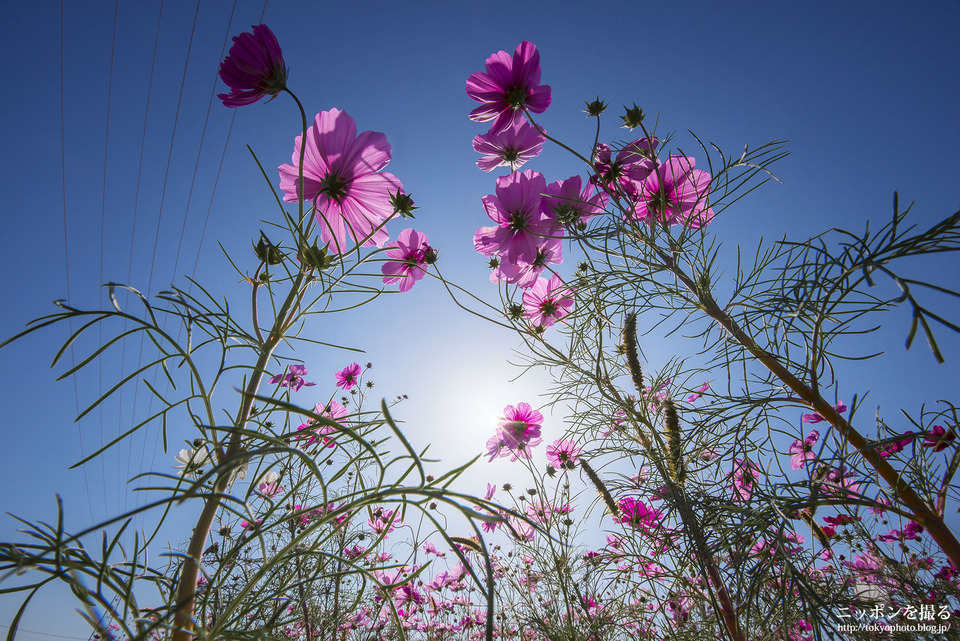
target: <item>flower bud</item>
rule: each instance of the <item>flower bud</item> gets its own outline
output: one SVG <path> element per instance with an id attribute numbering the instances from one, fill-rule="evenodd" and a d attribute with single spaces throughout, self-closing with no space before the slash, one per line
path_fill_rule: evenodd
<path id="1" fill-rule="evenodd" d="M 273 245 L 265 235 L 261 231 L 261 236 L 259 242 L 254 247 L 255 254 L 260 261 L 269 265 L 277 265 L 283 262 L 284 255 L 277 246 Z"/>
<path id="2" fill-rule="evenodd" d="M 591 102 L 586 102 L 587 109 L 583 111 L 591 117 L 599 117 L 603 113 L 607 106 L 605 102 L 601 100 L 598 95 L 597 99 Z"/>
<path id="3" fill-rule="evenodd" d="M 390 202 L 394 209 L 394 213 L 397 214 L 404 218 L 415 218 L 412 214 L 413 210 L 417 209 L 411 196 L 402 192 L 402 190 L 398 188 L 397 192 L 390 197 Z"/>
<path id="4" fill-rule="evenodd" d="M 301 242 L 298 252 L 298 258 L 304 266 L 312 269 L 321 270 L 329 268 L 334 263 L 334 258 L 329 255 L 327 245 L 320 249 L 315 238 L 312 245 L 308 245 L 305 240 Z"/>
<path id="5" fill-rule="evenodd" d="M 624 107 L 626 114 L 620 118 L 624 121 L 622 128 L 626 128 L 632 130 L 637 127 L 640 126 L 645 116 L 641 108 L 640 108 L 634 103 L 633 107 L 631 108 Z"/>

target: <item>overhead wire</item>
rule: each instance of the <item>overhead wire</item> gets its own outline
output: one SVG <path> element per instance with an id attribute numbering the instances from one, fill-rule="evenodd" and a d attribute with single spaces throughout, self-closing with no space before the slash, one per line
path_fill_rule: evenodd
<path id="1" fill-rule="evenodd" d="M 147 291 L 149 296 L 152 290 L 152 282 L 155 270 L 161 227 L 173 153 L 179 122 L 184 88 L 195 35 L 201 0 L 197 0 L 196 7 L 183 69 L 170 141 L 159 206 L 153 252 L 148 281 Z M 147 416 L 151 416 L 153 405 L 156 395 L 152 393 L 149 398 Z M 153 389 L 157 389 L 157 380 L 159 376 L 159 368 L 153 368 Z M 132 455 L 127 460 L 127 477 L 130 478 Z M 126 511 L 130 492 L 124 492 L 124 511 Z M 147 443 L 147 438 L 145 434 L 142 439 L 143 447 L 141 454 L 141 462 Z M 143 347 L 144 343 L 141 337 L 139 362 L 142 362 Z M 162 322 L 162 329 L 166 330 L 168 315 L 164 315 Z M 169 391 L 170 383 L 168 378 L 165 388 Z M 185 219 L 188 212 L 184 210 Z M 183 239 L 181 235 L 180 244 Z"/>
<path id="2" fill-rule="evenodd" d="M 203 149 L 207 134 L 207 130 L 219 79 L 219 72 L 215 73 L 201 135 L 186 204 L 184 210 L 184 218 L 180 234 L 176 256 L 171 277 L 171 282 L 175 279 L 188 218 Z M 233 22 L 237 2 L 234 0 L 229 18 L 227 22 L 219 58 L 222 59 L 226 50 Z M 161 433 L 158 431 L 155 437 L 154 446 L 151 450 L 151 457 L 149 469 L 153 469 L 156 461 L 156 455 L 160 448 L 159 444 Z M 232 118 L 221 158 L 221 166 L 228 146 L 233 124 Z M 194 275 L 202 246 L 203 236 L 201 236 L 197 249 L 197 259 L 194 265 Z M 141 453 L 140 469 L 145 471 L 145 458 L 146 448 Z M 213 193 L 204 224 L 204 231 L 212 209 Z M 183 328 L 182 324 L 178 329 L 177 339 L 179 339 Z M 216 187 L 216 182 L 212 191 L 215 193 Z"/>
<path id="3" fill-rule="evenodd" d="M 61 174 L 63 213 L 65 266 L 66 288 L 67 300 L 72 303 L 70 275 L 68 216 L 66 177 L 66 164 L 65 123 L 66 119 L 65 102 L 65 0 L 61 0 L 60 60 L 60 114 L 61 136 Z M 91 519 L 95 520 L 89 480 L 86 466 L 81 466 Z M 76 414 L 80 415 L 79 394 L 77 376 L 72 376 L 76 409 Z M 81 456 L 85 457 L 85 450 L 82 430 L 78 424 L 78 433 Z M 71 344 L 70 351 L 72 367 L 76 365 L 74 348 Z M 68 327 L 71 337 L 73 333 L 72 319 L 68 323 Z"/>
<path id="4" fill-rule="evenodd" d="M 161 0 L 158 14 L 152 61 L 148 82 L 147 96 L 144 121 L 142 131 L 134 203 L 133 221 L 131 231 L 129 259 L 127 273 L 127 282 L 131 282 L 133 269 L 133 260 L 135 253 L 135 234 L 139 210 L 140 194 L 144 155 L 146 147 L 146 134 L 149 117 L 156 63 L 159 44 L 159 37 L 165 1 Z M 117 477 L 118 493 L 122 494 L 125 486 L 120 465 L 117 465 Z M 139 391 L 139 387 L 133 392 L 133 407 L 131 413 L 132 420 L 135 421 Z M 123 417 L 123 402 L 126 390 L 125 386 L 120 390 L 119 411 Z M 132 438 L 127 438 L 127 458 L 129 463 L 132 457 Z M 121 349 L 121 368 L 124 367 L 127 341 L 123 341 Z M 140 344 L 137 364 L 142 360 L 143 335 L 140 331 Z M 129 466 L 126 472 L 129 479 Z"/>
<path id="5" fill-rule="evenodd" d="M 106 112 L 105 134 L 103 168 L 103 177 L 101 195 L 100 246 L 100 256 L 98 285 L 102 285 L 104 280 L 105 233 L 106 207 L 106 193 L 108 169 L 109 138 L 113 92 L 112 92 L 119 5 L 119 0 L 115 0 L 113 31 L 111 43 L 111 51 L 108 81 L 108 98 Z M 102 403 L 98 408 L 100 444 L 104 443 L 104 408 Z M 103 358 L 98 358 L 98 397 L 103 394 Z M 106 479 L 107 475 L 105 457 L 100 455 L 99 459 L 102 479 Z M 99 344 L 103 346 L 103 324 L 98 322 L 98 336 Z"/>

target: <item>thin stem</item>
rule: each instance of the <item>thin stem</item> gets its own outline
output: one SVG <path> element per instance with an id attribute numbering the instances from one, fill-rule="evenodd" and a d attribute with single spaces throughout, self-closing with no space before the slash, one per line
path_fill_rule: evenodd
<path id="1" fill-rule="evenodd" d="M 193 630 L 192 617 L 195 605 L 197 579 L 200 559 L 212 526 L 233 470 L 222 470 L 218 475 L 213 495 L 207 498 L 188 546 L 177 589 L 174 622 L 176 627 L 172 641 L 189 641 Z M 304 284 L 306 276 L 302 271 L 297 277 L 280 310 L 243 394 L 241 405 L 235 424 L 235 430 L 231 436 L 224 460 L 232 460 L 240 454 L 242 442 L 241 434 L 250 416 L 254 398 L 258 392 L 260 383 L 275 349 L 282 339 L 282 328 L 286 323 L 286 316 Z"/>
<path id="2" fill-rule="evenodd" d="M 207 498 L 190 540 L 177 588 L 173 641 L 189 641 L 194 628 L 193 613 L 195 608 L 197 580 L 201 556 L 221 502 L 221 494 L 226 491 L 233 470 L 223 470 L 218 474 L 213 495 Z M 301 300 L 305 292 L 306 273 L 301 269 L 275 319 L 273 327 L 265 341 L 261 340 L 261 352 L 243 395 L 240 408 L 225 456 L 220 462 L 232 460 L 240 454 L 242 442 L 241 434 L 250 417 L 254 398 L 257 394 L 260 383 L 275 349 L 282 339 L 285 329 L 289 326 L 287 316 L 294 302 Z M 303 167 L 307 130 L 305 110 L 296 95 L 285 86 L 284 90 L 296 101 L 301 116 L 302 132 L 298 173 L 298 218 L 297 231 L 302 233 L 304 220 L 303 193 Z M 255 327 L 260 338 L 259 327 L 255 317 Z M 256 297 L 256 285 L 254 285 L 254 297 Z"/>

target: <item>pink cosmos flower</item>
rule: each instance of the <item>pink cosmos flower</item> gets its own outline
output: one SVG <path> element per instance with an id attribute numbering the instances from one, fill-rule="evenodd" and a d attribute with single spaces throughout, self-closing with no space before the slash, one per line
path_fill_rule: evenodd
<path id="1" fill-rule="evenodd" d="M 424 541 L 423 548 L 425 552 L 431 553 L 439 557 L 444 557 L 446 553 L 441 553 L 436 547 L 433 542 L 429 541 Z"/>
<path id="2" fill-rule="evenodd" d="M 341 371 L 334 374 L 337 381 L 336 386 L 348 391 L 352 389 L 358 382 L 361 372 L 360 366 L 356 363 L 352 363 Z"/>
<path id="3" fill-rule="evenodd" d="M 573 290 L 565 286 L 559 276 L 554 275 L 548 280 L 541 277 L 528 289 L 524 291 L 522 299 L 527 318 L 533 326 L 546 328 L 563 319 L 570 311 L 573 305 Z"/>
<path id="4" fill-rule="evenodd" d="M 688 403 L 692 403 L 701 398 L 702 394 L 709 390 L 711 385 L 709 382 L 706 382 L 693 393 L 688 396 L 687 401 Z"/>
<path id="5" fill-rule="evenodd" d="M 537 249 L 536 257 L 532 263 L 514 263 L 504 260 L 495 259 L 497 263 L 490 275 L 490 281 L 494 283 L 503 282 L 513 284 L 522 289 L 526 289 L 532 286 L 543 271 L 550 265 L 562 263 L 562 230 L 558 230 L 558 236 L 542 239 L 542 243 Z"/>
<path id="6" fill-rule="evenodd" d="M 524 541 L 529 542 L 534 540 L 535 536 L 535 529 L 533 525 L 525 521 L 512 517 L 508 518 L 508 528 L 510 532 L 517 541 Z"/>
<path id="7" fill-rule="evenodd" d="M 547 213 L 554 217 L 560 225 L 565 225 L 587 222 L 592 216 L 603 213 L 609 199 L 604 191 L 597 192 L 595 186 L 589 183 L 582 187 L 582 180 L 580 176 L 574 176 L 566 180 L 554 182 L 546 188 L 543 200 L 543 206 Z"/>
<path id="8" fill-rule="evenodd" d="M 842 497 L 859 494 L 859 485 L 856 481 L 856 471 L 847 471 L 843 465 L 838 468 L 831 469 L 824 478 L 825 485 L 830 488 L 825 490 L 824 494 L 828 496 L 837 496 Z"/>
<path id="9" fill-rule="evenodd" d="M 886 512 L 885 508 L 890 506 L 891 502 L 887 499 L 882 496 L 878 496 L 875 501 L 876 501 L 876 505 L 868 507 L 869 510 L 874 513 L 877 518 L 882 518 Z"/>
<path id="10" fill-rule="evenodd" d="M 615 160 L 612 157 L 612 152 L 609 146 L 603 143 L 597 144 L 594 150 L 594 167 L 597 173 L 591 178 L 591 182 L 600 185 L 607 191 L 620 197 L 625 197 L 635 203 L 639 194 L 639 183 L 649 175 L 654 166 L 653 152 L 660 142 L 654 137 L 638 139 L 630 143 L 619 151 Z"/>
<path id="11" fill-rule="evenodd" d="M 349 250 L 346 241 L 347 232 L 359 245 L 383 247 L 389 236 L 381 225 L 395 213 L 391 197 L 402 189 L 402 183 L 392 174 L 382 171 L 391 159 L 392 150 L 383 133 L 364 131 L 358 137 L 355 121 L 343 111 L 332 109 L 318 114 L 307 132 L 302 186 L 298 186 L 298 167 L 302 136 L 297 136 L 292 157 L 293 164 L 279 165 L 280 185 L 286 202 L 296 202 L 301 199 L 313 202 L 322 242 L 332 244 L 331 253 L 340 254 Z"/>
<path id="12" fill-rule="evenodd" d="M 280 478 L 278 474 L 272 471 L 266 471 L 256 482 L 257 493 L 267 497 L 272 497 L 284 490 L 283 486 L 279 482 Z"/>
<path id="13" fill-rule="evenodd" d="M 746 501 L 750 499 L 759 479 L 759 469 L 749 461 L 737 458 L 734 463 L 734 468 L 730 475 L 733 477 L 733 483 L 730 489 L 733 491 L 735 501 L 742 502 Z"/>
<path id="14" fill-rule="evenodd" d="M 284 63 L 281 49 L 275 36 L 266 25 L 252 26 L 253 33 L 244 32 L 233 38 L 233 43 L 226 58 L 222 61 L 219 71 L 220 78 L 232 91 L 228 94 L 218 94 L 224 105 L 233 108 L 254 103 L 264 96 L 274 96 L 284 89 L 288 73 Z"/>
<path id="15" fill-rule="evenodd" d="M 532 503 L 531 501 L 526 510 L 526 515 L 533 521 L 540 524 L 546 524 L 552 517 L 557 510 L 548 503 Z"/>
<path id="16" fill-rule="evenodd" d="M 815 424 L 826 420 L 821 414 L 814 412 L 814 413 L 802 415 L 801 419 L 803 423 Z M 847 407 L 841 399 L 835 407 L 835 410 L 840 414 L 844 413 L 847 409 Z"/>
<path id="17" fill-rule="evenodd" d="M 534 44 L 524 40 L 517 48 L 512 57 L 505 51 L 496 52 L 486 60 L 486 73 L 480 72 L 472 74 L 467 80 L 466 91 L 470 98 L 483 104 L 470 112 L 470 119 L 479 122 L 494 121 L 489 133 L 496 134 L 525 119 L 524 108 L 534 113 L 542 113 L 551 103 L 551 90 L 549 86 L 540 85 L 541 71 L 538 52 Z"/>
<path id="18" fill-rule="evenodd" d="M 885 446 L 879 453 L 882 458 L 887 458 L 903 450 L 913 440 L 913 436 L 907 437 L 913 434 L 912 430 L 907 430 L 902 436 L 908 438 L 897 439 Z"/>
<path id="19" fill-rule="evenodd" d="M 240 526 L 244 529 L 248 531 L 252 531 L 257 529 L 260 525 L 262 523 L 262 519 L 257 519 L 256 521 L 252 522 L 245 520 L 240 521 Z"/>
<path id="20" fill-rule="evenodd" d="M 828 516 L 824 518 L 824 522 L 834 526 L 840 526 L 855 523 L 861 521 L 861 517 L 844 514 L 840 514 L 835 517 Z"/>
<path id="21" fill-rule="evenodd" d="M 576 444 L 573 440 L 559 439 L 546 448 L 546 456 L 548 463 L 557 469 L 573 468 L 582 450 Z"/>
<path id="22" fill-rule="evenodd" d="M 395 510 L 386 509 L 382 507 L 378 507 L 373 510 L 371 518 L 367 522 L 376 534 L 386 533 L 389 534 L 395 529 L 394 522 L 400 522 Z"/>
<path id="23" fill-rule="evenodd" d="M 487 443 L 487 453 L 490 457 L 491 462 L 497 458 L 511 456 L 511 461 L 515 461 L 519 458 L 531 458 L 530 448 L 540 444 L 542 440 L 540 436 L 543 418 L 541 413 L 533 409 L 529 404 L 520 402 L 516 407 L 509 405 L 504 409 L 504 416 L 498 419 L 498 429 L 494 435 Z"/>
<path id="24" fill-rule="evenodd" d="M 324 425 L 317 428 L 315 420 L 311 420 L 297 427 L 298 431 L 308 431 L 308 436 L 306 436 L 306 445 L 309 446 L 315 443 L 319 440 L 326 446 L 333 449 L 337 444 L 331 439 L 326 438 L 326 435 L 338 433 L 336 429 L 328 425 Z M 349 415 L 348 410 L 339 402 L 334 400 L 326 405 L 318 404 L 315 406 L 314 413 L 334 421 L 340 422 L 341 420 Z"/>
<path id="25" fill-rule="evenodd" d="M 545 178 L 540 173 L 529 170 L 499 177 L 496 182 L 496 195 L 486 195 L 482 200 L 487 214 L 497 226 L 480 228 L 475 234 L 474 243 L 476 251 L 486 256 L 499 255 L 501 259 L 513 264 L 521 263 L 532 264 L 537 258 L 537 251 L 546 239 L 557 236 L 558 230 L 555 222 L 541 210 L 541 196 L 546 188 Z"/>
<path id="26" fill-rule="evenodd" d="M 511 171 L 515 171 L 530 159 L 540 154 L 546 138 L 526 121 L 526 120 L 514 123 L 501 132 L 496 134 L 489 133 L 476 136 L 473 141 L 473 149 L 483 155 L 477 162 L 478 167 L 484 171 L 489 172 L 499 167 L 509 167 Z"/>
<path id="27" fill-rule="evenodd" d="M 791 459 L 791 469 L 798 470 L 804 467 L 807 460 L 816 459 L 816 454 L 812 451 L 813 445 L 819 440 L 819 432 L 813 429 L 804 440 L 795 440 L 789 448 L 788 453 L 793 455 Z"/>
<path id="28" fill-rule="evenodd" d="M 424 266 L 434 263 L 438 254 L 429 244 L 429 240 L 425 234 L 409 229 L 401 231 L 396 242 L 388 243 L 386 253 L 390 260 L 384 263 L 381 268 L 384 284 L 390 284 L 399 283 L 399 291 L 404 292 L 409 291 L 415 283 L 424 278 L 426 274 Z"/>
<path id="29" fill-rule="evenodd" d="M 289 387 L 292 391 L 297 392 L 304 386 L 315 386 L 314 382 L 306 382 L 303 378 L 308 372 L 304 365 L 294 365 L 288 367 L 285 375 L 276 375 L 270 379 L 270 384 L 275 384 L 279 383 L 281 387 Z"/>
<path id="30" fill-rule="evenodd" d="M 488 501 L 492 499 L 497 489 L 496 485 L 488 484 L 487 485 L 487 490 L 484 497 Z"/>
<path id="31" fill-rule="evenodd" d="M 955 433 L 952 429 L 948 432 L 940 425 L 934 425 L 930 433 L 924 435 L 924 442 L 923 444 L 925 448 L 932 448 L 935 452 L 939 452 L 947 448 L 956 437 Z"/>
<path id="32" fill-rule="evenodd" d="M 647 531 L 652 528 L 658 525 L 662 516 L 661 512 L 655 508 L 633 497 L 627 497 L 618 501 L 619 516 L 614 516 L 613 520 L 618 523 L 624 524 L 643 531 Z"/>
<path id="33" fill-rule="evenodd" d="M 672 155 L 667 161 L 652 171 L 638 184 L 639 190 L 634 211 L 635 218 L 640 221 L 670 225 L 680 224 L 696 230 L 712 222 L 713 210 L 707 207 L 707 197 L 709 193 L 711 177 L 706 171 L 694 169 L 695 158 Z"/>

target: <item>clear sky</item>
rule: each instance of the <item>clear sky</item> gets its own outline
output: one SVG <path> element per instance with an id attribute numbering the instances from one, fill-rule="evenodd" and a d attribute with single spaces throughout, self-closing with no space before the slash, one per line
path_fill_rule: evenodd
<path id="1" fill-rule="evenodd" d="M 775 168 L 784 184 L 769 184 L 711 226 L 730 250 L 737 241 L 753 248 L 760 238 L 806 237 L 836 226 L 860 230 L 867 219 L 887 220 L 894 190 L 916 204 L 917 222 L 931 224 L 960 206 L 960 119 L 960 59 L 955 46 L 960 4 L 883 2 L 808 3 L 488 2 L 273 2 L 262 19 L 276 33 L 291 71 L 289 82 L 311 115 L 336 106 L 347 111 L 363 130 L 383 131 L 394 148 L 390 167 L 418 203 L 416 227 L 430 236 L 445 276 L 493 302 L 484 259 L 471 249 L 474 231 L 487 223 L 479 198 L 493 191 L 493 177 L 477 170 L 470 140 L 487 128 L 469 120 L 465 81 L 491 53 L 529 39 L 539 47 L 544 82 L 553 88 L 553 104 L 540 120 L 549 132 L 584 150 L 594 135 L 582 104 L 598 95 L 610 103 L 601 139 L 621 140 L 630 134 L 616 128 L 621 105 L 637 103 L 688 151 L 696 146 L 687 129 L 731 152 L 777 139 L 788 139 L 791 155 Z M 271 211 L 271 196 L 243 145 L 252 146 L 277 183 L 272 168 L 289 160 L 300 117 L 287 97 L 233 111 L 211 100 L 224 39 L 259 23 L 264 2 L 237 1 L 231 23 L 231 2 L 165 2 L 121 2 L 114 31 L 113 2 L 65 3 L 42 0 L 6 6 L 0 41 L 9 90 L 0 110 L 5 129 L 0 159 L 4 230 L 0 262 L 6 291 L 0 338 L 15 334 L 27 320 L 52 311 L 51 299 L 68 297 L 80 307 L 100 304 L 98 282 L 124 281 L 152 294 L 194 275 L 208 286 L 234 298 L 242 290 L 216 243 L 252 266 L 250 243 Z M 366 356 L 332 351 L 302 354 L 314 380 L 332 391 L 334 371 L 353 361 L 373 361 L 377 392 L 412 397 L 397 410 L 414 440 L 453 465 L 479 453 L 504 405 L 535 398 L 547 388 L 536 376 L 509 383 L 517 371 L 504 363 L 517 339 L 457 310 L 436 280 L 425 280 L 406 295 L 385 297 L 355 316 L 325 317 L 316 329 L 325 340 L 364 348 Z M 81 472 L 66 472 L 82 450 L 73 415 L 103 389 L 95 369 L 80 383 L 55 382 L 48 365 L 63 336 L 49 332 L 0 351 L 2 467 L 8 480 L 1 509 L 31 519 L 54 519 L 54 491 L 65 496 L 69 527 L 78 528 L 130 504 L 121 482 L 143 468 L 169 469 L 179 444 L 159 453 L 154 432 Z M 851 392 L 869 389 L 915 410 L 921 401 L 954 394 L 960 341 L 941 333 L 948 363 L 938 368 L 920 340 L 909 354 L 901 346 L 910 319 L 906 314 L 890 315 L 883 333 L 895 358 L 878 379 L 867 367 Z M 123 406 L 83 424 L 83 452 L 116 435 L 118 419 L 149 398 L 129 396 Z M 48 617 L 38 605 L 22 625 L 26 629 L 82 637 L 76 616 Z M 529 165 L 553 181 L 580 171 L 573 158 L 551 147 Z M 508 473 L 500 464 L 476 471 L 477 488 Z M 956 259 L 935 264 L 949 285 L 959 286 Z M 0 596 L 0 625 L 9 622 L 15 603 Z M 0 520 L 1 540 L 10 540 L 16 522 Z M 562 426 L 547 423 L 545 441 L 559 437 Z M 647 354 L 666 361 L 671 345 Z M 212 189 L 226 144 L 226 154 L 215 193 Z"/>

